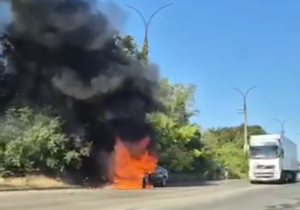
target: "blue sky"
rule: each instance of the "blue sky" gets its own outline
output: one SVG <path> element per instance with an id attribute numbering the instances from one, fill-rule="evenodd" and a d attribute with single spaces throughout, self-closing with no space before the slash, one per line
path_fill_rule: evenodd
<path id="1" fill-rule="evenodd" d="M 249 124 L 260 124 L 269 132 L 279 132 L 280 127 L 272 118 L 284 119 L 288 117 L 292 117 L 290 121 L 286 123 L 286 135 L 300 143 L 300 99 L 296 93 L 300 86 L 299 80 L 300 76 L 300 29 L 299 25 L 300 15 L 300 0 L 191 0 L 187 1 L 179 0 L 172 0 L 175 4 L 157 15 L 153 20 L 149 29 L 150 55 L 152 61 L 160 64 L 162 76 L 168 76 L 173 82 L 192 83 L 198 86 L 195 98 L 196 102 L 195 107 L 200 110 L 200 115 L 194 120 L 206 128 L 213 126 L 232 126 L 242 123 L 242 116 L 237 113 L 242 104 L 241 96 L 230 88 L 235 87 L 246 90 L 253 85 L 259 85 L 249 94 L 248 101 Z M 139 43 L 143 42 L 144 30 L 142 21 L 135 12 L 124 7 L 125 17 L 122 32 L 135 36 Z M 155 1 L 137 0 L 116 0 L 120 5 L 128 4 L 137 8 L 148 18 L 158 7 L 171 2 L 166 0 Z"/>
<path id="2" fill-rule="evenodd" d="M 276 118 L 283 120 L 288 117 L 293 117 L 286 123 L 285 130 L 287 136 L 300 143 L 300 99 L 296 93 L 300 87 L 300 29 L 299 25 L 300 15 L 300 0 L 294 0 L 208 0 L 195 0 L 185 1 L 174 0 L 174 5 L 166 9 L 155 17 L 152 22 L 149 31 L 151 60 L 160 65 L 162 75 L 168 77 L 174 82 L 192 83 L 197 85 L 196 102 L 195 107 L 200 110 L 200 115 L 194 120 L 206 128 L 213 126 L 232 126 L 242 123 L 242 116 L 236 112 L 242 105 L 241 96 L 230 88 L 235 87 L 245 90 L 254 85 L 259 85 L 249 94 L 248 101 L 249 124 L 260 124 L 269 132 L 280 132 L 280 125 L 271 119 Z M 124 32 L 134 35 L 141 44 L 144 34 L 142 21 L 134 11 L 125 8 L 127 19 Z M 117 0 L 121 4 L 128 4 L 137 8 L 148 18 L 158 7 L 171 2 L 166 0 L 157 1 L 135 0 Z"/>

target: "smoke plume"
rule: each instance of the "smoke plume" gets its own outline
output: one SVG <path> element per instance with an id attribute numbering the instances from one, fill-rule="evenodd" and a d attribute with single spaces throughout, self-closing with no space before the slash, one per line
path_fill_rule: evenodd
<path id="1" fill-rule="evenodd" d="M 121 15 L 107 13 L 105 3 L 93 0 L 8 0 L 5 2 L 10 5 L 11 10 L 10 14 L 11 20 L 5 26 L 2 38 L 3 49 L 7 63 L 5 73 L 13 78 L 13 87 L 10 99 L 16 103 L 24 103 L 28 106 L 40 106 L 51 105 L 54 110 L 65 122 L 66 133 L 79 136 L 81 140 L 93 141 L 94 149 L 108 152 L 112 151 L 117 136 L 126 141 L 137 142 L 151 131 L 146 121 L 146 114 L 152 112 L 157 108 L 158 70 L 155 65 L 146 65 L 126 55 L 116 41 L 117 31 L 114 23 L 110 21 L 109 17 L 117 17 Z M 121 11 L 115 4 L 113 12 Z"/>

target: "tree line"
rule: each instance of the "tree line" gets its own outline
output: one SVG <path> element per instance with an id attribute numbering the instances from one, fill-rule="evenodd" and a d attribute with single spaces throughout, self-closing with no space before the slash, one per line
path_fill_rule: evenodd
<path id="1" fill-rule="evenodd" d="M 179 173 L 190 173 L 202 175 L 208 178 L 212 178 L 217 167 L 226 168 L 232 178 L 242 178 L 246 176 L 247 172 L 247 159 L 243 153 L 243 125 L 231 127 L 226 127 L 210 128 L 204 131 L 202 130 L 200 125 L 191 122 L 191 117 L 199 116 L 199 111 L 194 109 L 194 95 L 197 85 L 191 84 L 172 83 L 168 78 L 161 79 L 161 85 L 164 96 L 161 100 L 165 107 L 164 111 L 154 113 L 149 116 L 149 120 L 154 126 L 158 142 L 158 146 L 159 164 L 167 168 L 170 172 Z M 62 122 L 59 118 L 49 115 L 50 109 L 46 108 L 37 112 L 26 107 L 21 108 L 5 107 L 5 101 L 9 100 L 9 96 L 7 88 L 9 88 L 1 76 L 0 79 L 0 170 L 0 176 L 28 175 L 27 174 L 49 171 L 59 174 L 68 168 L 81 168 L 82 157 L 88 156 L 91 145 L 70 145 L 68 138 L 62 131 Z M 145 52 L 141 51 L 132 36 L 126 36 L 124 37 L 117 37 L 116 41 L 123 47 L 125 53 L 134 58 L 144 62 L 146 58 Z M 266 133 L 264 129 L 258 125 L 248 126 L 249 135 Z M 0 72 L 4 70 L 5 62 L 1 58 Z"/>

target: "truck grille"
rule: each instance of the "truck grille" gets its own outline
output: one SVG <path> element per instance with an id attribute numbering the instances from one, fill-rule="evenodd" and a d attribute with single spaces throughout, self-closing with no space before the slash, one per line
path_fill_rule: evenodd
<path id="1" fill-rule="evenodd" d="M 257 165 L 256 168 L 259 169 L 273 169 L 276 167 L 273 165 Z"/>
<path id="2" fill-rule="evenodd" d="M 270 178 L 274 177 L 274 173 L 272 172 L 258 172 L 260 173 L 255 173 L 255 177 L 258 178 Z"/>

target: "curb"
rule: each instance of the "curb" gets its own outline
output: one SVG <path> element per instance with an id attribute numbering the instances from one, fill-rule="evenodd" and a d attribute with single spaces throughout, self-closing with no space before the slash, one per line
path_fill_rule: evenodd
<path id="1" fill-rule="evenodd" d="M 17 188 L 19 187 L 13 188 L 15 187 L 9 188 L 1 188 L 0 186 L 0 192 L 11 192 L 30 191 L 44 191 L 61 190 L 74 190 L 79 189 L 77 190 L 84 189 L 90 189 L 86 187 L 77 186 L 73 186 L 71 187 L 29 187 Z"/>

